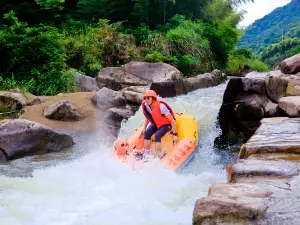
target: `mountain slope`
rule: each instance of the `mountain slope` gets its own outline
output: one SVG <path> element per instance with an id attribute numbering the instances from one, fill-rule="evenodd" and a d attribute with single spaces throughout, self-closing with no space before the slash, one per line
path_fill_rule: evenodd
<path id="1" fill-rule="evenodd" d="M 245 35 L 240 39 L 242 40 L 238 43 L 238 47 L 248 47 L 253 48 L 256 53 L 260 52 L 262 48 L 268 46 L 273 43 L 277 43 L 285 37 L 285 33 L 289 32 L 291 29 L 300 30 L 300 0 L 292 0 L 290 3 L 282 7 L 277 8 L 269 14 L 261 19 L 257 20 L 252 24 L 245 30 Z M 293 37 L 299 37 L 299 32 L 294 32 L 295 36 Z"/>

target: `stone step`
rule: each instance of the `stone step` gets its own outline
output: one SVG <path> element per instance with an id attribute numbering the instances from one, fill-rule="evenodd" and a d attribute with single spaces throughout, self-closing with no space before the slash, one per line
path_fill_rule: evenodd
<path id="1" fill-rule="evenodd" d="M 285 153 L 300 154 L 300 118 L 275 117 L 277 118 L 270 118 L 261 120 L 261 126 L 257 129 L 255 133 L 242 147 L 239 154 L 239 158 L 242 159 L 246 158 L 253 154 L 272 153 Z"/>
<path id="2" fill-rule="evenodd" d="M 210 197 L 199 199 L 196 203 L 194 208 L 193 217 L 193 225 L 212 224 L 250 224 L 246 221 L 252 221 L 256 219 L 265 213 L 267 209 L 262 198 L 242 197 L 230 198 L 226 196 L 222 197 L 220 196 L 216 197 L 212 197 L 208 196 Z"/>
<path id="3" fill-rule="evenodd" d="M 261 188 L 255 185 L 250 184 L 238 183 L 234 183 L 236 184 L 230 183 L 232 184 L 213 184 L 209 190 L 208 195 L 209 196 L 211 197 L 226 196 L 230 198 L 246 197 L 263 198 L 268 196 L 272 194 L 273 193 L 269 191 Z"/>
<path id="4" fill-rule="evenodd" d="M 300 161 L 300 154 L 281 153 L 263 153 L 261 154 L 254 154 L 250 155 L 247 159 L 251 159 L 266 160 L 279 160 L 296 161 Z"/>
<path id="5" fill-rule="evenodd" d="M 239 178 L 251 177 L 251 179 L 255 177 L 261 177 L 265 179 L 273 179 L 290 178 L 299 174 L 300 167 L 300 163 L 283 160 L 273 161 L 275 160 L 269 160 L 241 159 L 235 164 L 228 166 L 227 169 L 228 182 L 239 182 Z"/>

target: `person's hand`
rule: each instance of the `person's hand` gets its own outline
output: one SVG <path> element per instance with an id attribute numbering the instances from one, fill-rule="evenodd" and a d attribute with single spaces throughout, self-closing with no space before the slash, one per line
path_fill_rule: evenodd
<path id="1" fill-rule="evenodd" d="M 178 137 L 174 135 L 173 136 L 173 144 L 176 144 L 178 141 Z"/>

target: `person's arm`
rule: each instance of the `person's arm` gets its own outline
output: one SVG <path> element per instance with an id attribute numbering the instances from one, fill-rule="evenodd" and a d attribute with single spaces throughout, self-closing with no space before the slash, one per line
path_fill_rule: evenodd
<path id="1" fill-rule="evenodd" d="M 144 127 L 144 131 L 145 131 L 149 123 L 149 120 L 147 119 L 145 119 Z"/>
<path id="2" fill-rule="evenodd" d="M 173 133 L 177 133 L 176 124 L 176 122 L 172 115 L 170 111 L 164 104 L 160 104 L 161 113 L 167 117 L 171 122 L 172 128 Z"/>
<path id="3" fill-rule="evenodd" d="M 176 122 L 171 113 L 166 116 L 171 122 L 172 127 L 172 131 L 173 133 L 177 133 Z"/>

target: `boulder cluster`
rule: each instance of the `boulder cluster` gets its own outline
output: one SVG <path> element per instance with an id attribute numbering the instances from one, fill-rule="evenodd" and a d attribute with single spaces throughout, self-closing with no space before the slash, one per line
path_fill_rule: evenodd
<path id="1" fill-rule="evenodd" d="M 38 97 L 28 93 L 23 93 L 19 90 L 11 90 L 7 92 L 0 92 L 0 113 L 6 114 L 11 112 L 20 111 L 24 112 L 18 119 L 6 120 L 2 120 L 0 124 L 0 160 L 10 160 L 34 154 L 41 154 L 53 151 L 59 151 L 72 145 L 74 141 L 71 135 L 58 130 L 68 131 L 68 133 L 92 129 L 97 129 L 106 130 L 102 133 L 110 133 L 116 136 L 121 125 L 121 121 L 134 115 L 141 105 L 143 98 L 143 93 L 149 89 L 155 90 L 161 97 L 170 97 L 183 94 L 201 88 L 217 85 L 223 82 L 227 77 L 217 70 L 190 78 L 184 78 L 178 69 L 168 64 L 162 63 L 134 62 L 134 61 L 119 67 L 108 67 L 101 70 L 96 78 L 76 73 L 74 75 L 77 82 L 77 93 L 64 94 L 60 94 L 56 96 L 42 96 Z"/>
<path id="2" fill-rule="evenodd" d="M 208 224 L 246 224 L 250 225 L 287 224 L 300 224 L 299 204 L 300 194 L 300 116 L 300 54 L 290 58 L 279 64 L 278 70 L 266 73 L 251 72 L 243 78 L 231 78 L 224 94 L 223 104 L 220 110 L 219 120 L 223 133 L 223 138 L 234 133 L 241 132 L 247 140 L 240 149 L 237 161 L 227 166 L 227 184 L 215 184 L 210 187 L 207 197 L 197 200 L 194 208 L 193 219 L 193 225 Z"/>

